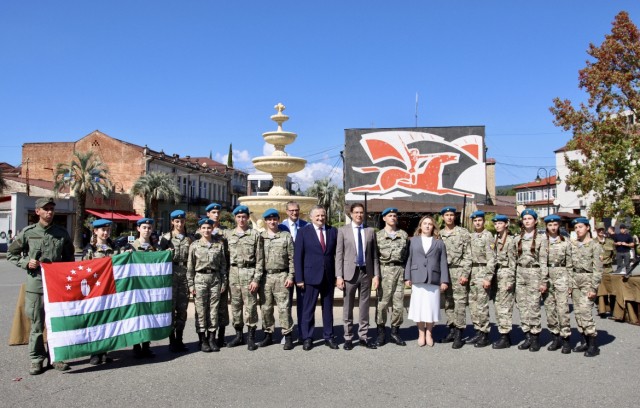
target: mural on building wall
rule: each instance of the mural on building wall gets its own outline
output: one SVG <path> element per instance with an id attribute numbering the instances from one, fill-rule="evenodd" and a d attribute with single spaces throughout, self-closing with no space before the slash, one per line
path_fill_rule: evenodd
<path id="1" fill-rule="evenodd" d="M 362 200 L 366 191 L 369 198 L 399 198 L 418 201 L 445 202 L 463 201 L 464 197 L 477 200 L 484 199 L 486 192 L 486 172 L 484 160 L 484 126 L 472 127 L 427 128 L 403 129 L 346 129 L 345 146 L 345 188 L 347 192 L 346 199 L 350 201 Z"/>

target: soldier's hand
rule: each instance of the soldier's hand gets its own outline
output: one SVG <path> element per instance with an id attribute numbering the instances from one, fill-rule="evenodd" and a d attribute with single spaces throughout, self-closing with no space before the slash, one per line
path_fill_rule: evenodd
<path id="1" fill-rule="evenodd" d="M 596 292 L 590 291 L 587 295 L 588 299 L 592 300 L 596 298 Z"/>
<path id="2" fill-rule="evenodd" d="M 259 288 L 259 284 L 255 282 L 251 282 L 249 286 L 249 289 L 251 293 L 255 293 L 258 289 Z"/>
<path id="3" fill-rule="evenodd" d="M 378 276 L 374 276 L 372 282 L 372 290 L 376 290 L 378 288 L 379 284 L 379 278 Z"/>
<path id="4" fill-rule="evenodd" d="M 540 285 L 539 290 L 541 294 L 544 294 L 547 290 L 547 286 L 545 285 Z"/>
<path id="5" fill-rule="evenodd" d="M 196 294 L 196 290 L 194 289 L 192 289 L 191 292 L 192 295 L 195 299 Z"/>
<path id="6" fill-rule="evenodd" d="M 40 262 L 38 260 L 34 259 L 30 259 L 27 266 L 28 266 L 29 269 L 36 269 L 40 264 Z"/>
<path id="7" fill-rule="evenodd" d="M 224 285 L 222 285 L 220 291 L 221 294 L 225 292 L 226 288 L 226 284 Z"/>
<path id="8" fill-rule="evenodd" d="M 292 287 L 294 284 L 293 280 L 287 279 L 285 282 L 285 287 L 288 288 Z"/>
<path id="9" fill-rule="evenodd" d="M 344 282 L 343 278 L 339 277 L 338 277 L 336 281 L 336 286 L 338 289 L 343 290 L 344 288 Z"/>
<path id="10" fill-rule="evenodd" d="M 405 280 L 405 285 L 409 287 L 413 286 L 412 285 L 412 284 L 411 280 Z"/>
<path id="11" fill-rule="evenodd" d="M 513 289 L 513 284 L 511 284 L 507 286 L 507 291 L 511 292 Z"/>
<path id="12" fill-rule="evenodd" d="M 466 285 L 468 282 L 468 278 L 464 277 L 460 277 L 459 280 L 459 284 L 462 285 Z"/>
<path id="13" fill-rule="evenodd" d="M 486 289 L 490 289 L 491 285 L 491 281 L 487 280 L 483 280 L 483 288 Z"/>

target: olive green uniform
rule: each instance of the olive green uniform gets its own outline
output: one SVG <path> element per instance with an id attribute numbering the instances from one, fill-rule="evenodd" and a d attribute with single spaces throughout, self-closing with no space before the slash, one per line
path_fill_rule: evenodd
<path id="1" fill-rule="evenodd" d="M 603 267 L 602 281 L 598 288 L 598 313 L 601 314 L 609 313 L 613 312 L 615 298 L 612 291 L 611 282 L 612 264 L 615 257 L 615 248 L 614 241 L 610 238 L 605 238 L 605 240 L 601 242 L 596 237 L 596 241 L 602 246 L 602 252 L 601 259 Z"/>

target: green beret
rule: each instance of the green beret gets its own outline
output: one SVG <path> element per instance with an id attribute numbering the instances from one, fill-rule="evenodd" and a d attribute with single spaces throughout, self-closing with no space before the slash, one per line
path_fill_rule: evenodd
<path id="1" fill-rule="evenodd" d="M 47 205 L 47 204 L 51 204 L 55 206 L 56 204 L 53 198 L 51 197 L 41 197 L 36 200 L 36 208 L 41 208 Z"/>

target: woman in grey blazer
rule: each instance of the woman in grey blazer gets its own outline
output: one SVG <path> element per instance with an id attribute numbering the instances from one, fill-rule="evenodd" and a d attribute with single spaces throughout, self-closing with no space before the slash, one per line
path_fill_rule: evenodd
<path id="1" fill-rule="evenodd" d="M 405 270 L 405 283 L 412 288 L 408 319 L 416 321 L 419 333 L 418 346 L 426 345 L 433 346 L 432 330 L 435 322 L 439 321 L 440 303 L 440 293 L 445 291 L 450 283 L 445 243 L 440 239 L 439 231 L 434 219 L 430 216 L 423 216 L 410 242 L 409 254 Z"/>

